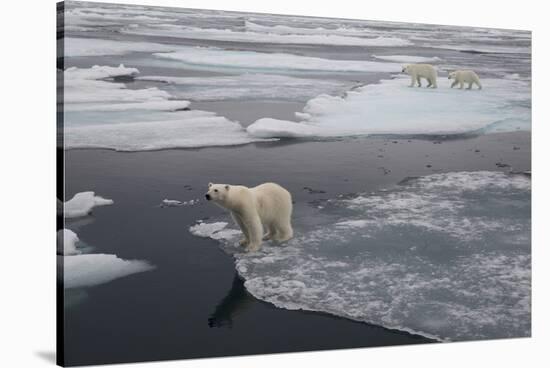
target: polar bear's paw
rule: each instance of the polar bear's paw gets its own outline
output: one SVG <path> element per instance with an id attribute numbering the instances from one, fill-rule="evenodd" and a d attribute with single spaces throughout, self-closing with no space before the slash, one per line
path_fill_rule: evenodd
<path id="1" fill-rule="evenodd" d="M 245 251 L 248 252 L 254 252 L 259 250 L 261 246 L 261 243 L 250 243 L 246 246 Z"/>
<path id="2" fill-rule="evenodd" d="M 248 240 L 245 238 L 241 238 L 243 239 L 239 240 L 239 245 L 242 246 L 246 247 L 248 244 Z"/>

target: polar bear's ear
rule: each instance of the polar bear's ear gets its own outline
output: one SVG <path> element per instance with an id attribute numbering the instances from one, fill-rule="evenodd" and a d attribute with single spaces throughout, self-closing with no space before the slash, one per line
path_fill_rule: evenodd
<path id="1" fill-rule="evenodd" d="M 208 182 L 208 186 L 209 188 L 214 184 L 210 182 L 209 184 Z"/>
<path id="2" fill-rule="evenodd" d="M 225 189 L 228 190 L 230 189 L 230 186 L 229 185 L 225 185 Z"/>

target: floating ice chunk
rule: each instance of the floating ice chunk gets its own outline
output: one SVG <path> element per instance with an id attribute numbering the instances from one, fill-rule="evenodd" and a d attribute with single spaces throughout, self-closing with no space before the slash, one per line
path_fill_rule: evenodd
<path id="1" fill-rule="evenodd" d="M 164 52 L 176 50 L 178 46 L 173 46 L 147 42 L 143 42 L 121 41 L 90 38 L 85 38 L 65 37 L 64 55 L 67 57 L 86 56 L 115 55 L 121 55 L 136 52 L 145 52 L 149 53 L 154 52 Z"/>
<path id="2" fill-rule="evenodd" d="M 92 190 L 88 192 L 82 192 L 75 194 L 73 198 L 68 201 L 64 203 L 64 214 L 65 218 L 73 218 L 85 216 L 89 215 L 94 207 L 108 205 L 115 203 L 110 199 L 106 199 L 96 195 Z"/>
<path id="3" fill-rule="evenodd" d="M 180 37 L 190 39 L 195 39 L 238 42 L 296 44 L 362 46 L 405 46 L 413 44 L 405 39 L 390 37 L 376 37 L 370 38 L 346 36 L 335 34 L 283 34 L 256 32 L 241 32 L 228 29 L 200 28 L 169 24 L 164 25 L 150 25 L 137 27 L 127 27 L 121 31 L 125 33 L 152 36 L 159 36 Z"/>
<path id="4" fill-rule="evenodd" d="M 395 62 L 404 63 L 425 63 L 441 61 L 440 57 L 427 57 L 419 56 L 399 55 L 373 55 L 374 58 L 384 60 Z"/>
<path id="5" fill-rule="evenodd" d="M 531 294 L 530 219 L 531 202 L 530 179 L 526 176 L 484 171 L 437 174 L 405 181 L 401 184 L 373 194 L 360 194 L 351 198 L 330 200 L 318 216 L 324 220 L 317 224 L 311 221 L 315 216 L 309 216 L 307 222 L 294 220 L 295 237 L 283 247 L 265 242 L 259 252 L 245 253 L 236 247 L 236 237 L 218 237 L 217 233 L 226 229 L 226 223 L 204 223 L 199 227 L 189 229 L 193 234 L 219 240 L 224 250 L 235 256 L 235 266 L 251 294 L 280 308 L 319 311 L 395 329 L 403 330 L 446 341 L 529 336 L 531 332 L 530 317 Z M 334 225 L 327 224 L 326 218 L 334 218 Z"/>
<path id="6" fill-rule="evenodd" d="M 188 201 L 184 201 L 184 202 L 178 200 L 164 199 L 161 203 L 161 207 L 170 207 L 189 206 L 194 205 L 198 203 L 200 201 L 197 199 L 193 199 Z"/>
<path id="7" fill-rule="evenodd" d="M 133 123 L 107 124 L 65 127 L 65 148 L 103 148 L 124 151 L 134 151 L 155 150 L 173 148 L 186 148 L 212 146 L 227 146 L 244 144 L 265 140 L 248 134 L 244 128 L 239 124 L 209 112 L 194 110 L 196 111 L 184 111 L 171 113 L 170 120 L 137 122 Z"/>
<path id="8" fill-rule="evenodd" d="M 237 234 L 241 234 L 241 231 L 226 228 L 228 224 L 227 222 L 223 222 L 207 223 L 202 222 L 190 227 L 189 231 L 196 236 L 203 237 L 207 237 L 218 240 L 224 240 L 229 241 L 236 238 Z"/>
<path id="9" fill-rule="evenodd" d="M 133 274 L 148 271 L 156 268 L 146 261 L 134 260 L 126 260 L 119 258 L 113 254 L 78 254 L 80 255 L 65 256 L 63 262 L 64 288 L 69 289 L 70 288 L 89 287 L 112 281 L 112 280 Z"/>
<path id="10" fill-rule="evenodd" d="M 171 207 L 172 206 L 179 206 L 183 205 L 183 202 L 176 200 L 165 199 L 162 201 L 162 205 L 165 206 Z"/>
<path id="11" fill-rule="evenodd" d="M 132 77 L 139 74 L 139 70 L 135 68 L 128 68 L 123 65 L 125 64 L 121 64 L 117 67 L 95 65 L 90 68 L 81 68 L 73 67 L 67 68 L 64 72 L 64 76 L 65 80 L 72 80 L 76 79 L 81 80 L 95 80 L 118 77 L 124 76 L 128 76 Z"/>
<path id="12" fill-rule="evenodd" d="M 402 69 L 400 64 L 385 62 L 329 59 L 280 53 L 264 53 L 249 51 L 233 51 L 214 48 L 192 47 L 181 47 L 177 52 L 163 53 L 155 53 L 154 55 L 161 58 L 177 60 L 185 64 L 189 67 L 193 66 L 202 68 L 209 67 L 215 67 L 233 70 L 238 69 L 256 70 L 264 72 L 293 70 L 302 71 L 345 72 L 398 72 Z"/>
<path id="13" fill-rule="evenodd" d="M 521 81 L 488 79 L 484 79 L 484 89 L 480 91 L 468 91 L 448 88 L 449 81 L 442 78 L 438 79 L 439 89 L 407 88 L 409 78 L 397 78 L 393 80 L 384 80 L 379 84 L 367 85 L 349 92 L 343 97 L 321 95 L 308 101 L 302 112 L 296 115 L 305 120 L 300 123 L 261 119 L 248 127 L 248 132 L 257 137 L 331 137 L 378 134 L 425 135 L 443 135 L 473 133 L 481 133 L 485 131 L 503 131 L 530 130 L 530 84 Z"/>
<path id="14" fill-rule="evenodd" d="M 255 137 L 264 138 L 299 138 L 312 137 L 322 135 L 322 131 L 315 126 L 304 123 L 297 123 L 289 121 L 267 118 L 262 118 L 246 128 L 248 133 Z"/>
<path id="15" fill-rule="evenodd" d="M 62 229 L 57 232 L 57 236 L 58 252 L 64 255 L 70 255 L 81 254 L 80 250 L 77 249 L 76 245 L 79 241 L 77 234 L 72 231 L 68 229 Z M 62 245 L 62 250 L 61 248 Z"/>

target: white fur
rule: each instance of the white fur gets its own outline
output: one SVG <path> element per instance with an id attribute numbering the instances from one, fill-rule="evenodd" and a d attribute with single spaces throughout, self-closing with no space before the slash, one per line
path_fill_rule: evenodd
<path id="1" fill-rule="evenodd" d="M 428 64 L 408 64 L 403 67 L 402 71 L 406 73 L 411 76 L 411 82 L 409 87 L 414 87 L 416 81 L 419 87 L 421 87 L 421 78 L 425 78 L 428 82 L 428 87 L 437 88 L 437 71 L 432 65 Z"/>
<path id="2" fill-rule="evenodd" d="M 467 89 L 471 89 L 473 84 L 477 85 L 479 89 L 483 89 L 478 76 L 474 71 L 470 70 L 456 70 L 456 71 L 449 73 L 448 79 L 455 79 L 451 85 L 451 89 L 458 84 L 460 89 L 463 89 L 464 83 L 468 83 Z"/>
<path id="3" fill-rule="evenodd" d="M 272 239 L 278 242 L 283 242 L 293 237 L 293 230 L 291 225 L 292 205 L 291 193 L 276 183 L 265 183 L 252 188 L 237 185 L 217 184 L 210 183 L 206 197 L 218 205 L 230 211 L 233 219 L 242 230 L 244 237 L 239 243 L 249 251 L 254 251 L 260 249 L 262 240 Z M 264 227 L 267 232 L 264 236 Z"/>

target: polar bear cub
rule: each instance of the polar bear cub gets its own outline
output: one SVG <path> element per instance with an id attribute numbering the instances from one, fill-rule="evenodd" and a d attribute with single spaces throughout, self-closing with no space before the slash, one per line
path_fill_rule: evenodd
<path id="1" fill-rule="evenodd" d="M 470 70 L 458 70 L 449 73 L 448 79 L 455 79 L 451 85 L 451 89 L 458 84 L 460 89 L 463 89 L 464 83 L 468 83 L 467 89 L 471 89 L 473 84 L 477 85 L 478 89 L 483 89 L 478 76 L 474 71 Z"/>
<path id="2" fill-rule="evenodd" d="M 252 188 L 238 185 L 218 184 L 209 183 L 208 191 L 205 195 L 206 199 L 213 202 L 223 208 L 229 210 L 233 219 L 243 232 L 244 238 L 239 242 L 248 251 L 255 251 L 260 249 L 262 240 L 272 239 L 278 242 L 284 242 L 293 237 L 293 230 L 291 225 L 292 207 L 292 198 L 289 192 L 278 184 L 272 183 L 265 183 Z M 266 231 L 264 236 L 264 227 Z"/>
<path id="3" fill-rule="evenodd" d="M 428 83 L 427 87 L 437 88 L 437 71 L 432 65 L 428 64 L 408 64 L 403 67 L 402 72 L 404 72 L 411 76 L 411 83 L 408 87 L 414 87 L 416 81 L 419 87 L 421 87 L 421 78 L 427 79 Z"/>

